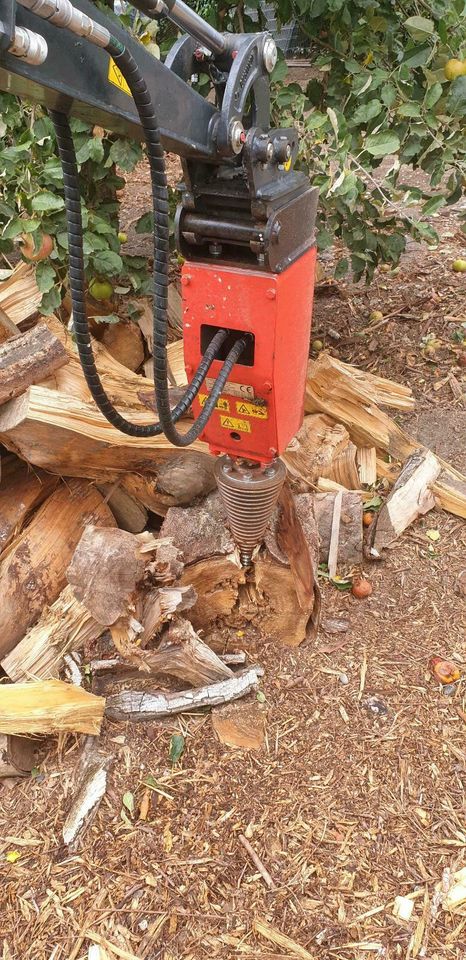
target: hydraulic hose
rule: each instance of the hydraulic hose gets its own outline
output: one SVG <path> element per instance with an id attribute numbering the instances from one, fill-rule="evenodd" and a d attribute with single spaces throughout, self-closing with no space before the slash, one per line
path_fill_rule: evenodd
<path id="1" fill-rule="evenodd" d="M 106 49 L 116 62 L 130 88 L 145 136 L 150 169 L 154 212 L 154 255 L 153 348 L 155 393 L 159 424 L 139 425 L 130 422 L 118 412 L 105 392 L 96 367 L 92 349 L 85 303 L 85 287 L 82 222 L 78 171 L 75 150 L 67 117 L 56 111 L 49 111 L 55 129 L 64 178 L 64 191 L 68 230 L 70 290 L 77 347 L 84 374 L 95 403 L 109 422 L 122 432 L 130 436 L 149 437 L 164 433 L 168 440 L 176 446 L 184 447 L 193 442 L 203 430 L 215 406 L 230 373 L 247 343 L 243 338 L 237 340 L 223 364 L 203 409 L 187 433 L 181 435 L 176 428 L 176 423 L 189 408 L 227 335 L 227 330 L 219 330 L 209 345 L 189 387 L 175 408 L 171 412 L 167 373 L 167 307 L 169 240 L 168 200 L 163 151 L 160 142 L 157 122 L 149 93 L 143 77 L 131 54 L 119 41 L 111 37 Z"/>

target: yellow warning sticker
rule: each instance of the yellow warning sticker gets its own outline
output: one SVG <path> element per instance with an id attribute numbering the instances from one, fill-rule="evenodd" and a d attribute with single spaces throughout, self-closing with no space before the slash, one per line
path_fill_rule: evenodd
<path id="1" fill-rule="evenodd" d="M 123 92 L 131 97 L 131 91 L 123 75 L 113 59 L 110 59 L 109 63 L 108 76 L 109 81 L 116 86 Z"/>
<path id="2" fill-rule="evenodd" d="M 236 411 L 240 414 L 265 420 L 268 419 L 268 408 L 264 405 L 255 404 L 243 401 L 236 401 Z"/>
<path id="3" fill-rule="evenodd" d="M 220 397 L 216 404 L 216 409 L 228 412 L 230 411 L 230 407 L 229 402 L 227 399 Z M 208 394 L 199 394 L 198 396 L 199 402 L 202 407 L 204 406 L 208 398 Z"/>
<path id="4" fill-rule="evenodd" d="M 235 431 L 247 433 L 251 433 L 251 425 L 248 421 L 232 417 L 226 416 L 220 416 L 220 425 L 226 429 L 233 431 Z"/>

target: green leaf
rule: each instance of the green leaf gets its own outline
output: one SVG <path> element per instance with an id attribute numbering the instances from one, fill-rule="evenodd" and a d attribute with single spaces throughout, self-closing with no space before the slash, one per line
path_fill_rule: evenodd
<path id="1" fill-rule="evenodd" d="M 36 280 L 40 293 L 48 293 L 54 285 L 56 280 L 56 276 L 54 268 L 47 262 L 43 261 L 38 263 L 36 269 Z"/>
<path id="2" fill-rule="evenodd" d="M 127 139 L 119 139 L 114 142 L 110 149 L 109 156 L 112 162 L 116 164 L 123 170 L 128 172 L 132 171 L 140 159 L 142 155 L 140 146 Z"/>
<path id="3" fill-rule="evenodd" d="M 375 157 L 383 157 L 389 154 L 396 153 L 400 147 L 400 141 L 398 136 L 394 131 L 386 130 L 378 133 L 369 135 L 364 142 L 364 149 L 370 154 Z"/>
<path id="4" fill-rule="evenodd" d="M 109 250 L 96 252 L 92 257 L 93 267 L 98 274 L 102 274 L 106 276 L 113 276 L 122 272 L 123 262 L 119 254 Z"/>
<path id="5" fill-rule="evenodd" d="M 407 67 L 414 68 L 425 65 L 428 62 L 432 55 L 432 48 L 429 43 L 419 47 L 418 46 L 412 47 L 405 51 L 402 62 Z"/>
<path id="6" fill-rule="evenodd" d="M 49 316 L 61 305 L 62 298 L 59 286 L 55 286 L 43 295 L 41 303 L 39 307 L 39 311 L 42 315 Z"/>
<path id="7" fill-rule="evenodd" d="M 169 752 L 169 759 L 173 765 L 176 764 L 183 754 L 185 747 L 185 739 L 183 735 L 179 734 L 173 734 L 170 741 Z"/>
<path id="8" fill-rule="evenodd" d="M 104 147 L 102 139 L 98 137 L 93 137 L 89 142 L 88 147 L 89 159 L 98 164 L 102 163 L 104 156 Z"/>
<path id="9" fill-rule="evenodd" d="M 351 118 L 351 124 L 358 125 L 366 123 L 378 116 L 381 112 L 383 108 L 382 102 L 376 98 L 366 103 L 360 105 L 355 111 Z"/>
<path id="10" fill-rule="evenodd" d="M 130 791 L 128 791 L 123 794 L 122 801 L 123 805 L 126 809 L 132 816 L 134 813 L 135 807 L 134 794 Z"/>
<path id="11" fill-rule="evenodd" d="M 435 542 L 439 541 L 440 539 L 440 533 L 438 529 L 430 529 L 426 531 L 426 536 L 430 541 Z"/>
<path id="12" fill-rule="evenodd" d="M 119 323 L 121 319 L 117 315 L 113 314 L 103 316 L 99 315 L 94 315 L 93 320 L 97 323 L 105 323 L 109 325 Z"/>
<path id="13" fill-rule="evenodd" d="M 153 214 L 151 210 L 141 216 L 137 222 L 135 226 L 135 232 L 138 234 L 148 234 L 153 232 L 154 225 Z"/>
<path id="14" fill-rule="evenodd" d="M 446 204 L 446 199 L 442 196 L 434 196 L 427 201 L 423 206 L 421 212 L 424 217 L 432 216 L 434 214 L 441 208 Z"/>
<path id="15" fill-rule="evenodd" d="M 336 279 L 340 279 L 348 273 L 349 263 L 347 259 L 343 258 L 338 261 L 335 268 L 334 275 Z"/>
<path id="16" fill-rule="evenodd" d="M 256 698 L 259 703 L 265 703 L 266 701 L 266 697 L 263 691 L 259 690 L 258 692 L 257 690 Z"/>
<path id="17" fill-rule="evenodd" d="M 442 95 L 443 91 L 442 83 L 436 81 L 427 91 L 425 95 L 424 102 L 424 107 L 428 110 L 432 108 L 438 101 Z"/>
<path id="18" fill-rule="evenodd" d="M 459 76 L 451 84 L 446 104 L 448 110 L 454 117 L 466 117 L 466 76 Z"/>
<path id="19" fill-rule="evenodd" d="M 48 191 L 43 191 L 32 198 L 32 209 L 38 212 L 53 212 L 64 209 L 65 204 L 63 198 Z"/>
<path id="20" fill-rule="evenodd" d="M 421 112 L 419 104 L 411 102 L 401 104 L 397 109 L 397 112 L 399 116 L 410 118 L 414 118 L 419 117 Z"/>
<path id="21" fill-rule="evenodd" d="M 319 128 L 325 125 L 328 121 L 328 117 L 325 115 L 317 111 L 313 111 L 305 120 L 306 128 L 310 130 Z"/>
<path id="22" fill-rule="evenodd" d="M 434 33 L 435 25 L 433 20 L 420 16 L 412 16 L 405 21 L 404 26 L 412 38 L 417 41 L 422 41 Z"/>
<path id="23" fill-rule="evenodd" d="M 397 94 L 396 93 L 396 88 L 391 84 L 385 84 L 380 93 L 381 99 L 385 106 L 390 107 L 395 103 Z"/>

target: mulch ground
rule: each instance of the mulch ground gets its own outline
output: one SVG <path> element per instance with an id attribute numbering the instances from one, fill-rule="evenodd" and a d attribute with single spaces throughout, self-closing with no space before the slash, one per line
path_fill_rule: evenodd
<path id="1" fill-rule="evenodd" d="M 207 713 L 144 726 L 105 723 L 102 741 L 116 756 L 107 796 L 75 853 L 63 847 L 60 829 L 73 795 L 73 772 L 83 746 L 79 737 L 53 742 L 36 778 L 0 787 L 1 938 L 3 960 L 90 960 L 102 959 L 175 960 L 304 958 L 465 960 L 466 952 L 466 911 L 456 915 L 442 908 L 442 891 L 464 862 L 466 759 L 465 751 L 466 711 L 463 682 L 447 697 L 428 671 L 429 658 L 437 653 L 454 659 L 466 672 L 465 603 L 459 592 L 458 576 L 466 566 L 466 528 L 459 519 L 434 511 L 405 533 L 382 561 L 365 567 L 375 592 L 364 602 L 323 583 L 323 626 L 316 644 L 294 649 L 277 648 L 272 639 L 260 649 L 267 736 L 264 750 L 248 752 L 219 744 Z M 460 333 L 466 320 L 466 277 L 451 272 L 451 260 L 465 251 L 466 240 L 454 215 L 436 220 L 443 240 L 435 252 L 411 246 L 397 273 L 378 273 L 371 287 L 326 281 L 320 284 L 315 303 L 314 335 L 342 359 L 410 384 L 419 403 L 408 427 L 420 426 L 431 445 L 458 467 L 465 467 L 466 416 L 461 396 Z M 272 877 L 274 889 L 268 887 L 238 840 L 244 833 Z M 396 920 L 392 905 L 396 896 L 412 896 L 414 907 L 411 921 Z M 173 768 L 168 756 L 171 735 L 182 732 L 187 745 L 181 761 Z M 147 819 L 138 819 L 147 777 L 152 777 Z M 126 792 L 134 794 L 134 815 L 122 806 Z M 294 942 L 273 943 L 273 930 Z M 433 528 L 441 534 L 435 543 L 425 535 Z M 241 635 L 237 647 L 248 648 L 248 635 Z M 373 310 L 381 310 L 384 321 L 370 319 Z M 18 851 L 16 863 L 7 862 L 7 852 Z"/>

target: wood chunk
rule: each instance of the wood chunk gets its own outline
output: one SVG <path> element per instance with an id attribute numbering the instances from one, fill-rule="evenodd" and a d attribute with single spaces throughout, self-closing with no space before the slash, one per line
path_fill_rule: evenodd
<path id="1" fill-rule="evenodd" d="M 49 376 L 56 370 L 68 362 L 67 354 L 60 341 L 50 331 L 44 323 L 40 323 L 23 334 L 7 340 L 0 348 L 0 404 L 19 396 L 32 384 L 37 383 Z"/>
<path id="2" fill-rule="evenodd" d="M 157 486 L 161 493 L 171 496 L 178 504 L 190 504 L 196 497 L 204 497 L 216 488 L 214 473 L 214 467 L 215 461 L 213 457 L 209 458 L 199 454 L 194 454 L 188 457 L 183 454 L 178 457 L 174 457 L 160 466 L 157 472 Z"/>
<path id="3" fill-rule="evenodd" d="M 35 763 L 35 752 L 37 744 L 33 739 L 5 734 L 0 734 L 0 778 L 24 776 L 29 775 Z M 0 687 L 0 697 L 2 688 Z"/>
<path id="4" fill-rule="evenodd" d="M 362 562 L 363 556 L 363 526 L 362 522 L 363 502 L 358 491 L 340 491 L 342 495 L 338 547 L 338 567 L 355 565 Z M 319 539 L 319 559 L 321 563 L 328 563 L 334 513 L 335 501 L 337 494 L 331 493 L 319 493 L 314 495 L 313 502 L 315 517 L 318 529 Z"/>
<path id="5" fill-rule="evenodd" d="M 294 499 L 286 482 L 279 496 L 279 514 L 276 529 L 277 544 L 288 559 L 293 576 L 296 595 L 301 611 L 309 613 L 312 609 L 315 585 L 315 580 L 309 546 L 297 513 Z"/>
<path id="6" fill-rule="evenodd" d="M 440 507 L 457 516 L 466 519 L 466 477 L 454 468 L 439 458 L 438 457 L 442 470 L 433 486 L 436 502 Z"/>
<path id="7" fill-rule="evenodd" d="M 106 791 L 108 774 L 114 759 L 113 755 L 101 753 L 96 746 L 95 737 L 88 738 L 88 748 L 83 763 L 79 765 L 77 776 L 77 788 L 73 798 L 72 804 L 63 825 L 62 832 L 64 843 L 68 846 L 75 843 L 78 837 L 82 839 L 84 832 L 88 827 Z"/>
<path id="8" fill-rule="evenodd" d="M 182 335 L 182 304 L 180 295 L 175 284 L 171 283 L 168 287 L 168 297 L 167 310 L 168 332 L 170 340 L 178 340 Z M 152 301 L 138 301 L 137 305 L 140 311 L 137 321 L 144 338 L 146 342 L 150 353 L 152 353 L 153 335 L 153 318 Z"/>
<path id="9" fill-rule="evenodd" d="M 259 749 L 264 746 L 265 738 L 265 716 L 257 703 L 250 703 L 238 702 L 213 709 L 211 717 L 213 728 L 220 742 L 228 746 L 238 747 L 246 749 Z"/>
<path id="10" fill-rule="evenodd" d="M 110 508 L 120 529 L 135 534 L 142 532 L 146 527 L 148 519 L 148 513 L 146 508 L 134 497 L 122 487 L 120 483 L 116 482 L 113 484 L 102 484 L 97 486 L 104 497 Z"/>
<path id="11" fill-rule="evenodd" d="M 128 603 L 144 573 L 144 561 L 140 554 L 138 541 L 135 536 L 122 530 L 106 528 L 100 529 L 94 526 L 87 526 L 77 546 L 67 572 L 68 582 L 72 587 L 76 597 L 89 611 L 95 619 L 104 626 L 111 626 L 122 616 L 127 613 Z"/>
<path id="12" fill-rule="evenodd" d="M 65 654 L 71 650 L 78 651 L 85 645 L 97 639 L 103 632 L 102 624 L 97 623 L 86 608 L 77 600 L 69 584 L 51 605 L 45 607 L 38 621 L 1 662 L 1 666 L 10 679 L 15 682 L 37 679 L 43 680 L 57 678 Z"/>
<path id="13" fill-rule="evenodd" d="M 110 526 L 114 524 L 114 519 L 98 491 L 88 483 L 78 480 L 70 480 L 67 484 L 62 483 L 44 503 L 28 526 L 10 546 L 7 554 L 0 563 L 0 586 L 2 629 L 0 633 L 0 657 L 4 658 L 22 638 L 30 626 L 38 620 L 45 606 L 53 602 L 66 584 L 66 570 L 86 525 L 92 523 Z"/>
<path id="14" fill-rule="evenodd" d="M 64 731 L 93 734 L 99 734 L 105 707 L 105 700 L 90 693 L 79 687 L 56 680 L 0 685 L 0 732 L 10 734 L 50 734 Z"/>
<path id="15" fill-rule="evenodd" d="M 384 548 L 391 545 L 406 528 L 420 516 L 434 508 L 435 504 L 435 498 L 432 488 L 441 471 L 441 466 L 437 458 L 429 451 L 423 451 L 419 450 L 408 458 L 389 496 L 380 511 L 376 519 L 372 541 L 373 548 L 379 552 Z"/>
<path id="16" fill-rule="evenodd" d="M 173 497 L 161 493 L 158 489 L 157 480 L 157 476 L 148 474 L 142 475 L 141 474 L 123 474 L 119 481 L 119 487 L 148 510 L 160 516 L 165 516 L 169 508 L 178 504 Z"/>
<path id="17" fill-rule="evenodd" d="M 56 487 L 59 481 L 57 477 L 37 469 L 33 470 L 25 463 L 14 456 L 5 456 L 1 461 L 0 500 L 0 556 L 11 541 L 20 532 L 33 510 L 41 504 Z"/>
<path id="18" fill-rule="evenodd" d="M 144 651 L 144 662 L 147 669 L 153 674 L 167 674 L 178 678 L 196 687 L 234 676 L 231 670 L 199 637 L 188 620 L 176 619 L 163 634 L 161 642 L 156 650 Z"/>
<path id="19" fill-rule="evenodd" d="M 241 698 L 257 688 L 262 671 L 256 666 L 236 673 L 233 677 L 193 690 L 186 690 L 175 693 L 171 693 L 125 690 L 107 699 L 106 715 L 115 720 L 130 720 L 134 722 L 145 720 L 152 720 L 208 706 L 213 706 Z"/>
<path id="20" fill-rule="evenodd" d="M 104 324 L 104 329 L 103 336 L 99 338 L 104 345 L 111 356 L 128 369 L 134 372 L 140 368 L 144 359 L 144 351 L 142 334 L 139 328 L 134 322 L 121 320 L 117 323 L 109 324 Z"/>
<path id="21" fill-rule="evenodd" d="M 356 458 L 360 485 L 371 487 L 377 482 L 377 463 L 376 448 L 372 446 L 358 447 Z"/>
<path id="22" fill-rule="evenodd" d="M 161 530 L 162 536 L 171 537 L 181 552 L 185 564 L 211 557 L 226 555 L 234 552 L 235 546 L 232 536 L 226 524 L 225 512 L 219 496 L 215 493 L 210 496 L 202 503 L 193 507 L 181 508 L 174 508 L 169 510 Z"/>
<path id="23" fill-rule="evenodd" d="M 349 444 L 349 435 L 345 427 L 332 421 L 330 417 L 323 414 L 316 414 L 305 417 L 302 426 L 290 443 L 282 458 L 292 476 L 300 479 L 309 484 L 313 484 L 320 475 L 328 476 L 328 472 L 334 462 Z"/>
<path id="24" fill-rule="evenodd" d="M 19 329 L 0 306 L 0 344 L 2 344 L 6 341 L 11 339 L 11 337 L 17 337 L 20 333 Z"/>
<path id="25" fill-rule="evenodd" d="M 171 458 L 179 456 L 179 451 L 168 442 L 164 436 L 137 438 L 126 436 L 106 421 L 93 402 L 86 403 L 42 386 L 32 386 L 25 394 L 0 408 L 0 442 L 29 462 L 64 476 L 77 476 L 94 478 L 104 482 L 115 480 L 123 473 L 154 473 L 160 465 Z M 207 445 L 198 440 L 186 452 L 185 457 L 202 454 L 210 460 Z M 134 423 L 145 424 L 152 422 L 151 413 L 133 410 L 127 412 Z M 186 432 L 189 428 L 189 420 L 178 423 L 179 431 Z"/>
<path id="26" fill-rule="evenodd" d="M 10 320 L 16 325 L 27 319 L 36 312 L 42 299 L 42 295 L 38 288 L 35 277 L 35 270 L 33 266 L 22 261 L 14 269 L 11 275 L 7 280 L 0 283 L 0 307 L 7 315 Z"/>
<path id="27" fill-rule="evenodd" d="M 232 615 L 239 598 L 239 586 L 245 582 L 245 573 L 236 554 L 220 557 L 214 556 L 208 559 L 195 562 L 186 567 L 180 579 L 181 584 L 191 585 L 196 592 L 197 600 L 190 614 L 190 619 L 196 630 L 204 630 L 210 627 L 215 621 L 229 619 Z"/>

